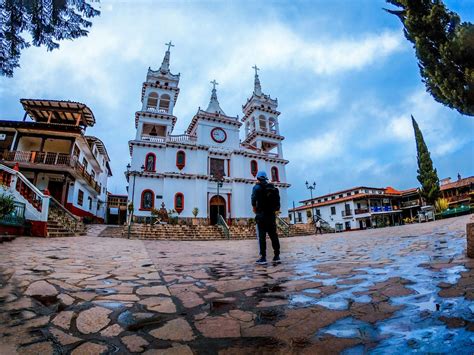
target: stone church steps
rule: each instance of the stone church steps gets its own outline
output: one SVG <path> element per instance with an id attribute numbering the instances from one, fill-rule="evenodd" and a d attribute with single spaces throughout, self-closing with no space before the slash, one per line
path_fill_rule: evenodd
<path id="1" fill-rule="evenodd" d="M 227 240 L 219 226 L 199 226 L 177 225 L 153 225 L 133 224 L 130 228 L 130 239 L 153 240 Z M 229 225 L 230 236 L 229 240 L 256 239 L 256 226 L 247 226 Z M 301 226 L 290 226 L 290 236 L 301 236 L 314 234 L 314 230 L 309 226 L 303 225 Z M 101 236 L 114 237 L 119 237 L 128 238 L 128 226 L 121 227 L 121 236 L 116 229 L 113 233 L 107 234 L 101 234 Z M 287 235 L 281 230 L 279 230 L 279 236 L 284 237 Z"/>

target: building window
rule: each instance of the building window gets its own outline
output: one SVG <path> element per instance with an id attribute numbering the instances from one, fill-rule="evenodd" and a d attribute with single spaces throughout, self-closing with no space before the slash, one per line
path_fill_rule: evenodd
<path id="1" fill-rule="evenodd" d="M 258 165 L 257 161 L 253 160 L 250 163 L 251 173 L 255 178 L 257 174 L 258 172 Z"/>
<path id="2" fill-rule="evenodd" d="M 336 213 L 336 208 L 337 207 L 333 206 L 331 208 L 331 215 L 335 215 Z"/>
<path id="3" fill-rule="evenodd" d="M 225 176 L 224 165 L 224 161 L 223 159 L 219 159 L 211 158 L 210 161 L 210 175 L 216 178 L 219 178 Z"/>
<path id="4" fill-rule="evenodd" d="M 80 154 L 80 151 L 77 145 L 74 145 L 73 152 L 73 156 L 78 159 Z"/>
<path id="5" fill-rule="evenodd" d="M 181 193 L 177 193 L 175 194 L 174 203 L 174 208 L 177 212 L 178 214 L 182 212 L 184 209 L 184 195 Z"/>
<path id="6" fill-rule="evenodd" d="M 316 209 L 316 216 L 321 217 L 321 214 L 320 209 Z"/>
<path id="7" fill-rule="evenodd" d="M 186 166 L 185 165 L 186 159 L 184 151 L 178 151 L 176 157 L 176 165 L 180 171 L 182 169 Z"/>
<path id="8" fill-rule="evenodd" d="M 167 94 L 165 94 L 161 96 L 159 104 L 159 110 L 165 113 L 167 113 L 169 112 L 170 102 L 170 96 Z"/>
<path id="9" fill-rule="evenodd" d="M 272 181 L 277 182 L 279 182 L 279 177 L 278 168 L 276 167 L 272 167 L 271 170 L 271 175 Z"/>
<path id="10" fill-rule="evenodd" d="M 151 210 L 154 206 L 154 195 L 153 191 L 149 190 L 144 190 L 142 193 L 141 198 L 140 210 Z"/>
<path id="11" fill-rule="evenodd" d="M 158 94 L 155 92 L 153 92 L 149 94 L 147 102 L 147 110 L 148 108 L 152 108 L 154 109 L 157 107 L 158 103 Z"/>
<path id="12" fill-rule="evenodd" d="M 154 172 L 155 170 L 156 157 L 154 153 L 149 153 L 146 155 L 145 164 L 145 171 L 147 171 Z"/>
<path id="13" fill-rule="evenodd" d="M 87 160 L 84 158 L 82 159 L 82 163 L 84 167 L 84 171 L 87 172 L 88 164 Z"/>
<path id="14" fill-rule="evenodd" d="M 90 197 L 88 197 L 89 206 L 89 210 L 92 210 L 92 198 Z"/>
<path id="15" fill-rule="evenodd" d="M 259 127 L 261 131 L 266 132 L 267 130 L 267 126 L 265 117 L 262 115 L 260 115 L 259 118 Z"/>
<path id="16" fill-rule="evenodd" d="M 78 191 L 78 195 L 77 204 L 80 206 L 84 205 L 83 204 L 84 193 L 80 188 Z"/>

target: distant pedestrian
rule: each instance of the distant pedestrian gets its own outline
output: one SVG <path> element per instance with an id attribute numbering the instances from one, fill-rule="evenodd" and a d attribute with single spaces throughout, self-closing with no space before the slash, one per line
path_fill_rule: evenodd
<path id="1" fill-rule="evenodd" d="M 255 218 L 257 226 L 257 236 L 259 243 L 260 257 L 255 263 L 262 264 L 266 264 L 266 233 L 270 237 L 274 253 L 273 262 L 280 262 L 280 246 L 277 233 L 276 218 L 276 212 L 280 210 L 280 198 L 278 189 L 272 184 L 268 182 L 267 174 L 263 171 L 259 171 L 257 174 L 257 182 L 253 189 L 251 199 L 253 210 L 256 215 Z"/>
<path id="2" fill-rule="evenodd" d="M 324 233 L 322 233 L 321 222 L 319 218 L 316 223 L 316 235 L 317 235 L 319 231 L 321 235 L 322 234 Z"/>

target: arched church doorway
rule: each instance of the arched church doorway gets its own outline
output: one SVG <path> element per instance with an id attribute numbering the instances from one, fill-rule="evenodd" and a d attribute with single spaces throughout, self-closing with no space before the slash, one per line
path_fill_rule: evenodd
<path id="1" fill-rule="evenodd" d="M 222 196 L 218 196 L 216 195 L 211 198 L 210 203 L 210 209 L 209 214 L 210 220 L 210 224 L 213 225 L 217 224 L 217 218 L 218 214 L 222 215 L 223 218 L 226 219 L 226 205 L 225 200 Z"/>

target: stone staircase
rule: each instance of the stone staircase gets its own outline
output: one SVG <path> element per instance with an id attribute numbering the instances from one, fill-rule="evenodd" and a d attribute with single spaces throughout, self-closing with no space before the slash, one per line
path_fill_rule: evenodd
<path id="1" fill-rule="evenodd" d="M 48 237 L 70 237 L 78 235 L 86 235 L 86 230 L 85 226 L 79 217 L 75 216 L 57 201 L 51 197 L 49 209 L 47 225 L 48 231 Z"/>
<path id="2" fill-rule="evenodd" d="M 220 227 L 216 225 L 212 226 L 165 225 L 148 225 L 135 223 L 130 228 L 130 239 L 155 240 L 224 240 L 228 239 L 224 235 Z M 230 236 L 230 240 L 252 239 L 256 239 L 256 225 L 249 226 L 229 225 Z M 128 226 L 108 226 L 100 235 L 100 237 L 117 237 L 128 238 Z M 310 235 L 314 234 L 314 227 L 307 225 L 291 225 L 290 230 L 289 237 L 297 236 Z M 278 232 L 280 239 L 287 236 L 280 227 Z"/>
<path id="3" fill-rule="evenodd" d="M 130 239 L 155 240 L 207 240 L 226 239 L 223 235 L 220 227 L 216 225 L 212 226 L 199 226 L 177 225 L 155 225 L 133 224 L 130 228 Z M 122 230 L 122 237 L 127 238 L 128 236 L 128 226 L 124 226 Z"/>

